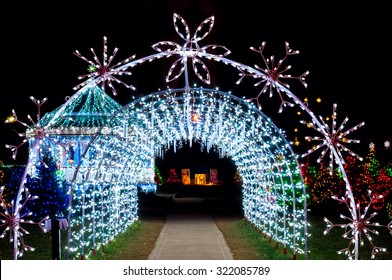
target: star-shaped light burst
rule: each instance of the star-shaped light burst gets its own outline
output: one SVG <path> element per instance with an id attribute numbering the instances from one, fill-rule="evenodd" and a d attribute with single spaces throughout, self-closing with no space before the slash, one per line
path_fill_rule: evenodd
<path id="1" fill-rule="evenodd" d="M 218 45 L 208 45 L 204 47 L 199 47 L 199 42 L 209 34 L 214 24 L 214 17 L 212 16 L 203 21 L 198 27 L 192 38 L 191 36 L 189 28 L 186 22 L 182 17 L 175 13 L 174 13 L 173 18 L 174 26 L 176 31 L 185 42 L 182 46 L 174 42 L 168 41 L 162 41 L 157 43 L 152 46 L 153 49 L 168 56 L 168 57 L 175 53 L 181 53 L 182 57 L 175 61 L 170 68 L 166 78 L 166 82 L 172 81 L 178 78 L 185 70 L 187 66 L 187 61 L 189 57 L 192 61 L 193 69 L 197 77 L 206 84 L 210 84 L 210 74 L 207 67 L 198 56 L 201 57 L 201 54 L 212 54 L 221 57 L 227 56 L 230 52 L 226 47 Z M 187 75 L 186 71 L 185 75 Z"/>
<path id="2" fill-rule="evenodd" d="M 29 232 L 21 225 L 26 224 L 37 224 L 45 233 L 44 221 L 50 218 L 47 217 L 38 222 L 35 222 L 25 219 L 33 214 L 31 213 L 22 214 L 21 211 L 28 201 L 38 199 L 38 196 L 31 196 L 27 188 L 23 188 L 25 189 L 20 192 L 25 194 L 24 198 L 23 203 L 13 201 L 8 204 L 3 200 L 3 192 L 5 188 L 3 185 L 0 189 L 0 206 L 4 210 L 0 212 L 0 228 L 5 227 L 3 231 L 0 236 L 0 238 L 4 238 L 9 231 L 9 242 L 13 242 L 15 237 L 17 242 L 16 241 L 17 247 L 16 256 L 21 257 L 25 251 L 34 251 L 34 248 L 25 244 L 23 238 L 24 234 L 29 234 Z M 22 200 L 22 195 L 20 195 L 19 199 Z"/>
<path id="3" fill-rule="evenodd" d="M 337 116 L 336 109 L 338 104 L 333 104 L 332 124 L 331 129 L 326 123 L 320 115 L 320 119 L 323 127 L 319 127 L 313 122 L 308 122 L 301 120 L 300 122 L 310 128 L 314 129 L 322 134 L 322 137 L 315 136 L 315 137 L 306 136 L 304 140 L 311 141 L 320 141 L 320 143 L 307 151 L 307 152 L 301 156 L 305 157 L 311 153 L 323 147 L 324 148 L 319 157 L 317 161 L 319 164 L 329 149 L 330 153 L 330 173 L 333 169 L 333 163 L 339 160 L 344 164 L 344 160 L 341 153 L 342 150 L 349 153 L 350 155 L 355 157 L 361 161 L 364 159 L 359 156 L 346 147 L 343 143 L 360 143 L 360 140 L 349 139 L 345 137 L 352 132 L 365 124 L 364 122 L 357 125 L 346 131 L 343 131 L 344 127 L 348 120 L 348 117 L 345 118 L 338 129 L 336 123 Z M 340 159 L 336 158 L 334 155 L 332 147 L 334 147 Z"/>
<path id="4" fill-rule="evenodd" d="M 269 95 L 271 98 L 275 89 L 279 96 L 282 101 L 281 105 L 279 109 L 279 113 L 281 113 L 284 107 L 288 106 L 292 107 L 295 105 L 284 100 L 282 96 L 281 90 L 277 84 L 278 82 L 288 88 L 290 87 L 288 83 L 281 81 L 284 79 L 299 79 L 306 89 L 307 85 L 305 79 L 309 72 L 308 70 L 303 74 L 299 76 L 292 76 L 286 73 L 292 67 L 289 65 L 283 68 L 284 61 L 291 55 L 299 54 L 299 51 L 293 51 L 290 47 L 288 42 L 285 43 L 286 49 L 286 54 L 276 65 L 274 55 L 269 58 L 265 58 L 263 51 L 267 42 L 262 42 L 261 46 L 257 49 L 250 47 L 251 50 L 259 53 L 262 57 L 265 67 L 264 69 L 256 64 L 255 68 L 261 71 L 264 74 L 248 73 L 240 68 L 240 79 L 235 83 L 239 84 L 245 76 L 250 76 L 256 79 L 261 79 L 253 86 L 259 86 L 260 84 L 264 84 L 259 94 L 255 98 L 251 98 L 252 100 L 256 100 L 259 107 L 260 107 L 259 98 L 263 92 L 269 91 Z"/>
<path id="5" fill-rule="evenodd" d="M 77 49 L 74 54 L 89 64 L 88 69 L 89 73 L 84 75 L 78 76 L 78 79 L 83 79 L 87 78 L 85 81 L 78 85 L 72 89 L 77 90 L 82 87 L 89 83 L 93 83 L 93 85 L 101 84 L 102 89 L 104 92 L 106 83 L 111 89 L 114 95 L 118 95 L 113 85 L 112 81 L 114 81 L 125 86 L 126 87 L 135 90 L 135 86 L 126 84 L 115 76 L 128 75 L 132 75 L 131 71 L 126 71 L 127 67 L 123 66 L 136 57 L 134 55 L 118 63 L 113 66 L 111 64 L 119 48 L 115 48 L 111 56 L 108 59 L 107 50 L 107 37 L 103 36 L 103 58 L 102 62 L 100 62 L 93 48 L 90 49 L 93 54 L 94 62 L 81 55 Z"/>
<path id="6" fill-rule="evenodd" d="M 6 119 L 5 123 L 11 123 L 16 122 L 21 124 L 26 127 L 26 133 L 18 133 L 19 137 L 24 137 L 22 143 L 16 146 L 7 144 L 5 146 L 11 150 L 13 159 L 16 159 L 18 149 L 30 139 L 33 139 L 32 150 L 37 150 L 39 161 L 45 165 L 46 165 L 41 159 L 40 151 L 43 143 L 48 149 L 50 152 L 50 143 L 61 146 L 66 152 L 66 146 L 60 143 L 55 140 L 50 138 L 47 131 L 48 129 L 40 124 L 41 116 L 40 109 L 44 102 L 46 102 L 47 98 L 45 98 L 42 100 L 38 100 L 31 96 L 30 98 L 34 103 L 37 107 L 37 120 L 35 123 L 29 114 L 27 117 L 31 124 L 31 126 L 19 120 L 14 109 L 12 111 L 12 116 Z"/>
<path id="7" fill-rule="evenodd" d="M 369 221 L 379 213 L 375 212 L 367 216 L 369 210 L 372 203 L 379 199 L 383 197 L 382 195 L 372 195 L 370 190 L 368 190 L 368 193 L 370 200 L 368 204 L 364 209 L 362 215 L 360 205 L 358 202 L 354 211 L 349 205 L 349 201 L 347 193 L 346 196 L 341 198 L 334 196 L 332 198 L 340 202 L 345 204 L 351 213 L 352 217 L 357 217 L 357 219 L 353 219 L 348 217 L 344 215 L 340 215 L 340 219 L 341 218 L 348 221 L 348 223 L 335 224 L 326 218 L 323 219 L 327 223 L 327 227 L 323 234 L 329 233 L 332 228 L 336 227 L 340 227 L 344 229 L 343 237 L 349 239 L 350 242 L 346 248 L 337 251 L 338 254 L 345 254 L 350 259 L 352 259 L 355 252 L 355 240 L 357 233 L 359 236 L 359 242 L 362 247 L 365 244 L 363 236 L 364 235 L 372 247 L 371 258 L 374 259 L 376 253 L 385 252 L 386 248 L 375 246 L 373 242 L 371 234 L 379 235 L 379 232 L 375 228 L 383 227 L 388 229 L 390 234 L 392 235 L 392 221 L 387 225 L 381 225 L 378 223 L 376 223 Z M 352 212 L 357 211 L 356 215 Z"/>

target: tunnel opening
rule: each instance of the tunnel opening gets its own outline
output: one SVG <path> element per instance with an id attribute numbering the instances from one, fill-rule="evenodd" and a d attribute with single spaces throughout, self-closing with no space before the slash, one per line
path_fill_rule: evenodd
<path id="1" fill-rule="evenodd" d="M 139 192 L 139 217 L 143 218 L 144 215 L 161 214 L 171 212 L 182 212 L 187 211 L 208 213 L 213 216 L 221 214 L 239 217 L 243 216 L 242 205 L 242 183 L 240 174 L 234 162 L 228 157 L 220 157 L 219 152 L 215 149 L 208 151 L 199 143 L 196 142 L 191 145 L 184 143 L 181 148 L 176 151 L 172 148 L 165 151 L 164 156 L 155 158 L 155 175 L 158 179 L 156 192 L 149 193 Z M 205 177 L 205 182 L 198 180 L 198 177 Z"/>

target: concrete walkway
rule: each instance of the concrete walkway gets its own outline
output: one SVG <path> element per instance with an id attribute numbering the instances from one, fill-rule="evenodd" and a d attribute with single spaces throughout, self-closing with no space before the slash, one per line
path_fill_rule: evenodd
<path id="1" fill-rule="evenodd" d="M 149 257 L 150 260 L 224 260 L 233 259 L 229 248 L 222 234 L 209 214 L 201 212 L 186 211 L 182 212 L 166 213 L 166 222 L 156 243 L 156 245 Z M 174 203 L 192 203 L 196 204 L 202 202 L 194 198 L 191 200 L 184 198 L 182 199 L 176 199 Z"/>

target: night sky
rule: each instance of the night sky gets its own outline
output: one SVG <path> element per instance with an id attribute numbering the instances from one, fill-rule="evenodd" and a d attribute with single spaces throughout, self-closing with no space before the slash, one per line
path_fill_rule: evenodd
<path id="1" fill-rule="evenodd" d="M 115 47 L 119 48 L 114 60 L 114 64 L 134 54 L 139 58 L 156 53 L 150 46 L 162 40 L 183 43 L 173 27 L 173 12 L 177 13 L 187 21 L 192 33 L 206 17 L 215 16 L 215 24 L 210 34 L 199 43 L 203 46 L 212 43 L 226 46 L 232 53 L 227 57 L 244 64 L 264 66 L 260 55 L 249 50 L 250 46 L 259 47 L 262 41 L 266 41 L 265 55 L 280 59 L 284 54 L 286 40 L 293 50 L 299 50 L 301 54 L 289 57 L 286 64 L 292 66 L 289 73 L 295 76 L 310 71 L 307 78 L 308 88 L 304 88 L 298 80 L 289 81 L 293 93 L 301 99 L 307 97 L 316 115 L 326 116 L 332 114 L 332 104 L 337 103 L 338 126 L 348 116 L 347 130 L 365 120 L 366 125 L 347 137 L 361 140 L 361 144 L 348 144 L 348 147 L 362 156 L 366 156 L 368 143 L 373 140 L 380 149 L 386 140 L 392 141 L 389 86 L 391 60 L 389 39 L 391 22 L 387 7 L 380 5 L 369 6 L 357 3 L 353 6 L 342 6 L 340 1 L 315 2 L 310 5 L 285 4 L 253 1 L 132 0 L 122 5 L 112 1 L 102 4 L 95 2 L 86 8 L 68 1 L 48 6 L 36 1 L 26 4 L 10 1 L 2 5 L 1 25 L 2 72 L 2 100 L 0 104 L 0 160 L 7 164 L 13 163 L 10 150 L 5 148 L 5 144 L 17 145 L 23 140 L 12 130 L 23 131 L 21 126 L 4 124 L 5 119 L 15 110 L 20 120 L 27 122 L 27 113 L 35 119 L 37 109 L 28 96 L 40 99 L 49 98 L 41 109 L 42 115 L 60 106 L 67 96 L 74 94 L 73 87 L 80 83 L 77 76 L 87 73 L 87 64 L 72 53 L 76 50 L 89 59 L 93 58 L 90 47 L 96 51 L 98 58 L 102 59 L 103 36 L 108 36 L 108 54 L 111 55 Z M 131 100 L 132 95 L 138 97 L 165 87 L 164 77 L 173 60 L 162 59 L 131 69 L 133 75 L 123 79 L 137 88 L 136 92 L 127 90 L 121 85 L 114 84 L 119 94 L 113 98 L 124 105 Z M 237 74 L 233 67 L 215 64 L 210 70 L 214 86 L 238 96 L 256 97 L 260 89 L 253 86 L 256 80 L 246 80 L 236 86 Z M 289 141 L 294 138 L 293 126 L 300 128 L 300 135 L 318 136 L 317 132 L 307 129 L 298 122 L 302 118 L 295 115 L 296 110 L 290 109 L 278 115 L 279 99 L 276 94 L 271 98 L 266 94 L 261 100 L 264 112 L 280 127 L 286 130 Z M 23 162 L 24 149 L 20 149 L 17 158 Z M 323 100 L 319 105 L 315 101 L 317 96 Z M 379 151 L 388 155 L 392 152 Z M 202 87 L 201 81 L 194 80 Z"/>

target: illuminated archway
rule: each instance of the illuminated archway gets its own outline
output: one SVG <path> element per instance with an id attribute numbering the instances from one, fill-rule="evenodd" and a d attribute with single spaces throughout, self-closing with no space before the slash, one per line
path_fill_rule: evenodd
<path id="1" fill-rule="evenodd" d="M 72 182 L 72 194 L 69 242 L 69 249 L 73 258 L 83 257 L 90 253 L 90 249 L 105 244 L 127 228 L 137 218 L 137 185 L 144 180 L 145 170 L 154 168 L 154 158 L 162 156 L 165 149 L 172 147 L 175 151 L 180 142 L 198 142 L 207 150 L 218 149 L 220 155 L 230 157 L 240 171 L 243 181 L 243 209 L 246 220 L 270 238 L 283 245 L 284 250 L 290 247 L 294 253 L 306 251 L 306 194 L 298 163 L 295 155 L 279 128 L 252 103 L 228 93 L 215 90 L 199 88 L 167 90 L 150 94 L 129 104 L 114 114 L 93 138 L 77 167 Z"/>

